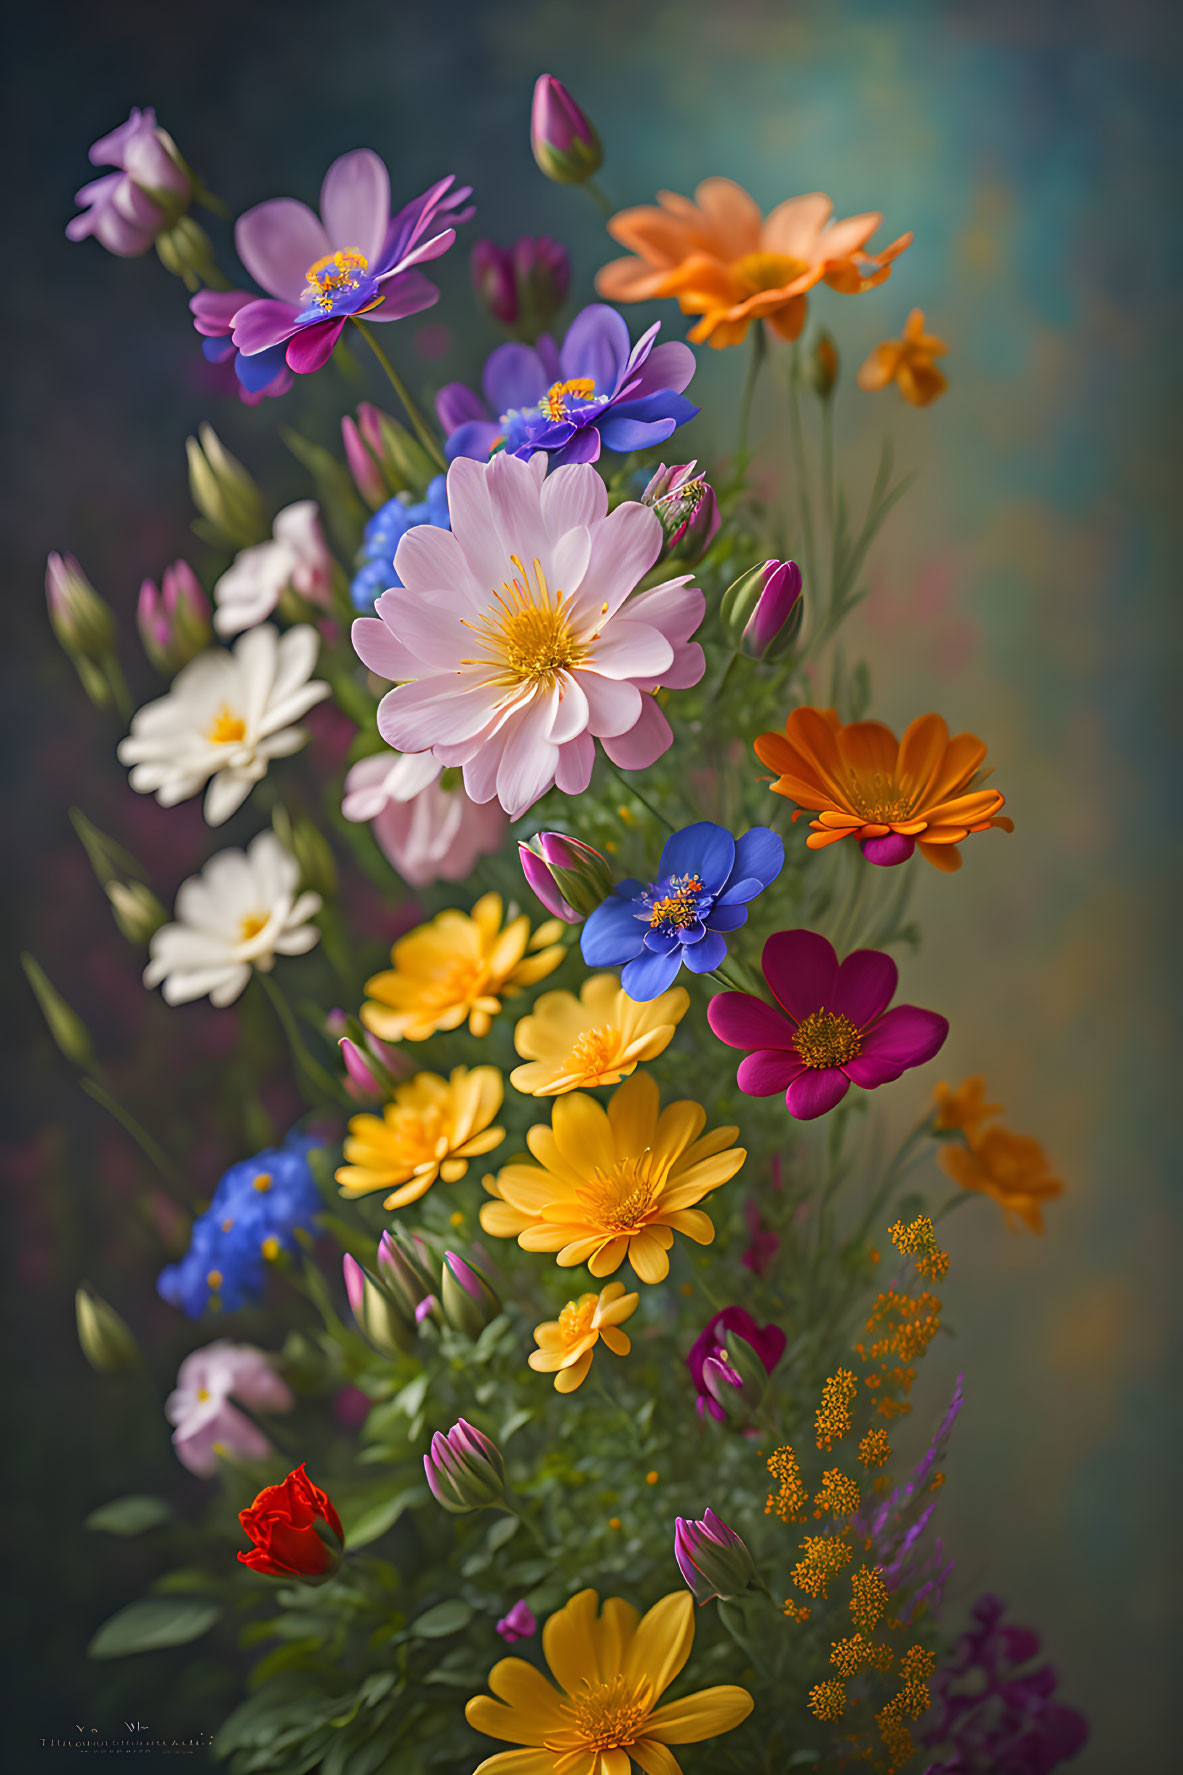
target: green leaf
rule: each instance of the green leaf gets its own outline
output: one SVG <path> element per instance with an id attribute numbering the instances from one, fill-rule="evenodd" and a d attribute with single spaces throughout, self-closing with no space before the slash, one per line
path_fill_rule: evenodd
<path id="1" fill-rule="evenodd" d="M 452 1598 L 440 1603 L 429 1609 L 410 1624 L 407 1631 L 414 1636 L 426 1638 L 442 1638 L 458 1632 L 468 1625 L 473 1616 L 473 1611 L 468 1604 L 457 1598 Z"/>
<path id="2" fill-rule="evenodd" d="M 515 1433 L 535 1416 L 534 1408 L 522 1408 L 511 1412 L 502 1425 L 497 1441 L 499 1446 L 503 1447 Z"/>
<path id="3" fill-rule="evenodd" d="M 130 1494 L 99 1507 L 84 1519 L 83 1527 L 127 1538 L 161 1525 L 172 1518 L 173 1513 L 170 1505 L 163 1500 L 146 1494 Z"/>
<path id="4" fill-rule="evenodd" d="M 518 1518 L 514 1516 L 504 1516 L 495 1520 L 489 1528 L 486 1535 L 486 1546 L 490 1552 L 495 1552 L 509 1541 L 521 1525 Z"/>
<path id="5" fill-rule="evenodd" d="M 370 1496 L 354 1506 L 355 1514 L 345 1511 L 342 1520 L 347 1548 L 351 1551 L 370 1544 L 386 1532 L 413 1503 L 425 1500 L 424 1487 L 415 1484 L 389 1495 Z"/>
<path id="6" fill-rule="evenodd" d="M 108 1659 L 190 1642 L 202 1636 L 213 1626 L 220 1613 L 219 1605 L 194 1597 L 178 1597 L 138 1600 L 121 1609 L 100 1627 L 88 1645 L 88 1656 L 95 1659 Z"/>

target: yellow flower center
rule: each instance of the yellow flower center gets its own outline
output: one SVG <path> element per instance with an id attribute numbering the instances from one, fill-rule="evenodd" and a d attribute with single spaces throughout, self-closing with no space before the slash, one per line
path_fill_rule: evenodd
<path id="1" fill-rule="evenodd" d="M 268 914 L 252 914 L 243 917 L 239 924 L 240 941 L 245 943 L 253 940 L 266 926 L 268 922 Z"/>
<path id="2" fill-rule="evenodd" d="M 682 929 L 697 921 L 699 915 L 696 903 L 697 897 L 703 890 L 702 880 L 697 875 L 673 876 L 668 882 L 669 893 L 653 903 L 649 921 L 651 929 L 663 926 Z"/>
<path id="3" fill-rule="evenodd" d="M 784 287 L 809 270 L 806 261 L 783 254 L 756 251 L 744 255 L 731 266 L 733 274 L 751 295 Z"/>
<path id="4" fill-rule="evenodd" d="M 242 718 L 230 710 L 227 704 L 223 703 L 215 715 L 205 735 L 210 742 L 217 745 L 228 745 L 240 742 L 244 739 L 246 732 L 246 724 Z"/>
<path id="5" fill-rule="evenodd" d="M 914 797 L 903 790 L 892 776 L 877 773 L 860 776 L 851 770 L 848 774 L 847 794 L 851 810 L 868 823 L 887 824 L 912 820 Z"/>
<path id="6" fill-rule="evenodd" d="M 204 1387 L 200 1387 L 197 1391 L 197 1402 L 204 1403 L 208 1402 L 211 1397 L 210 1390 Z"/>
<path id="7" fill-rule="evenodd" d="M 540 409 L 552 420 L 559 421 L 567 417 L 567 397 L 572 396 L 579 400 L 590 400 L 595 394 L 595 379 L 585 377 L 554 383 L 539 404 Z"/>
<path id="8" fill-rule="evenodd" d="M 261 1242 L 260 1249 L 266 1261 L 273 1262 L 278 1258 L 281 1249 L 279 1240 L 274 1236 L 269 1236 Z"/>
<path id="9" fill-rule="evenodd" d="M 577 1074 L 596 1075 L 614 1068 L 619 1060 L 619 1035 L 613 1025 L 607 1024 L 596 1029 L 583 1032 L 574 1043 L 567 1060 L 566 1070 Z"/>
<path id="10" fill-rule="evenodd" d="M 629 1748 L 639 1736 L 651 1711 L 651 1685 L 646 1682 L 635 1688 L 630 1687 L 623 1676 L 618 1675 L 606 1683 L 586 1680 L 582 1689 L 562 1710 L 571 1720 L 582 1751 L 595 1752 Z"/>
<path id="11" fill-rule="evenodd" d="M 575 1301 L 568 1302 L 559 1315 L 558 1323 L 563 1340 L 568 1345 L 573 1345 L 587 1335 L 592 1328 L 592 1322 L 599 1296 L 588 1293 Z"/>
<path id="12" fill-rule="evenodd" d="M 368 269 L 368 258 L 356 249 L 347 249 L 322 257 L 309 266 L 306 275 L 308 299 L 327 312 L 331 311 L 335 298 L 345 291 L 357 288 Z"/>
<path id="13" fill-rule="evenodd" d="M 846 1016 L 822 1009 L 810 1013 L 798 1026 L 792 1038 L 798 1054 L 807 1068 L 816 1069 L 840 1066 L 855 1058 L 861 1050 L 861 1033 Z"/>
<path id="14" fill-rule="evenodd" d="M 571 633 L 562 589 L 551 594 L 538 557 L 533 560 L 533 574 L 529 573 L 517 555 L 509 557 L 517 575 L 491 591 L 495 608 L 476 623 L 465 622 L 486 650 L 474 658 L 462 660 L 461 665 L 488 665 L 496 681 L 510 686 L 531 685 L 549 692 L 558 674 L 582 663 L 588 648 Z"/>
<path id="15" fill-rule="evenodd" d="M 608 1173 L 598 1169 L 594 1178 L 578 1190 L 578 1197 L 586 1209 L 590 1221 L 604 1231 L 617 1235 L 639 1233 L 661 1189 L 662 1177 L 660 1172 L 654 1175 L 653 1154 L 647 1150 L 642 1156 L 619 1159 Z"/>
<path id="16" fill-rule="evenodd" d="M 272 1186 L 272 1178 L 271 1174 L 264 1172 L 258 1174 L 252 1181 L 252 1187 L 257 1191 L 261 1193 L 266 1193 Z"/>
<path id="17" fill-rule="evenodd" d="M 215 1290 L 221 1287 L 223 1279 L 222 1272 L 216 1269 L 211 1269 L 207 1274 L 207 1285 L 210 1289 Z"/>
<path id="18" fill-rule="evenodd" d="M 448 1125 L 444 1108 L 433 1105 L 425 1110 L 396 1109 L 388 1113 L 386 1129 L 392 1159 L 401 1166 L 417 1171 L 434 1166 L 449 1150 Z"/>

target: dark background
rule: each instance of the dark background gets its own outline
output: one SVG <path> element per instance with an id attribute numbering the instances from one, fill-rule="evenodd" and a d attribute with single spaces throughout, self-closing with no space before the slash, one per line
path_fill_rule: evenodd
<path id="1" fill-rule="evenodd" d="M 85 1013 L 119 1074 L 167 1131 L 169 1103 L 191 1097 L 186 1042 L 217 1061 L 222 1020 L 189 1016 L 183 1032 L 144 993 L 65 820 L 76 801 L 150 863 L 163 898 L 212 847 L 194 805 L 165 815 L 127 791 L 108 725 L 89 708 L 47 635 L 39 581 L 48 548 L 73 549 L 125 617 L 141 578 L 192 547 L 182 439 L 208 416 L 278 502 L 305 489 L 267 437 L 278 416 L 329 442 L 343 393 L 331 372 L 252 412 L 216 391 L 196 355 L 180 288 L 152 259 L 126 263 L 63 237 L 91 141 L 146 103 L 233 212 L 282 192 L 314 200 L 328 161 L 359 144 L 381 151 L 405 197 L 448 170 L 477 185 L 478 230 L 500 240 L 547 230 L 571 245 L 582 300 L 610 247 L 589 204 L 538 176 L 527 147 L 530 86 L 543 68 L 562 76 L 594 116 L 609 150 L 603 183 L 619 204 L 730 172 L 767 208 L 786 195 L 825 188 L 842 214 L 882 207 L 886 240 L 912 226 L 918 239 L 882 291 L 822 313 L 840 327 L 849 370 L 918 303 L 950 345 L 951 395 L 927 414 L 855 395 L 840 422 L 844 449 L 860 465 L 887 422 L 923 480 L 885 534 L 855 638 L 873 665 L 876 714 L 898 725 L 930 705 L 985 737 L 1018 831 L 978 841 L 960 877 L 922 879 L 923 952 L 908 968 L 909 995 L 948 1011 L 954 1031 L 935 1077 L 984 1070 L 1012 1125 L 1043 1140 L 1070 1186 L 1041 1240 L 1010 1235 L 989 1203 L 955 1218 L 948 1301 L 961 1336 L 932 1379 L 935 1397 L 958 1367 L 968 1378 L 944 1520 L 967 1586 L 989 1582 L 1045 1637 L 1065 1690 L 1096 1724 L 1081 1775 L 1173 1763 L 1179 1511 L 1171 1414 L 1178 1241 L 1170 1167 L 1179 1091 L 1171 1056 L 1178 868 L 1177 664 L 1178 416 L 1178 8 L 1002 0 L 979 4 L 776 4 L 773 0 L 415 5 L 206 2 L 193 10 L 107 2 L 11 12 L 7 88 L 6 358 L 9 373 L 4 688 L 8 927 Z M 182 1505 L 198 1488 L 175 1469 L 157 1404 L 90 1375 L 73 1342 L 71 1292 L 89 1274 L 163 1350 L 201 1342 L 153 1300 L 168 1203 L 142 1211 L 133 1149 L 81 1097 L 15 982 L 3 1031 L 13 1105 L 5 1142 L 10 1482 L 5 1511 L 12 1769 L 55 1767 L 36 1739 L 143 1719 L 152 1730 L 207 1730 L 224 1706 L 178 1655 L 93 1667 L 82 1656 L 93 1627 L 154 1574 L 152 1547 L 83 1533 L 85 1512 L 122 1491 L 170 1488 Z M 474 322 L 461 250 L 442 267 L 443 303 L 399 338 L 403 367 L 424 383 L 473 369 L 493 339 Z M 706 459 L 733 439 L 736 360 L 704 351 L 692 448 Z M 200 1191 L 228 1158 L 214 1129 L 185 1156 Z"/>

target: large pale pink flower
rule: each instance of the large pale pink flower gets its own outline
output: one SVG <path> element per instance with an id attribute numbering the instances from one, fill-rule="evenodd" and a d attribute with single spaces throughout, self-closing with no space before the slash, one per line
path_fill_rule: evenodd
<path id="1" fill-rule="evenodd" d="M 400 541 L 394 567 L 402 584 L 382 594 L 371 617 L 353 623 L 354 648 L 371 671 L 397 683 L 378 708 L 378 731 L 402 751 L 431 752 L 442 766 L 462 766 L 467 794 L 478 804 L 497 798 L 511 819 L 522 815 L 553 783 L 566 794 L 579 794 L 589 785 L 598 738 L 611 761 L 625 770 L 646 768 L 672 744 L 672 732 L 652 693 L 659 686 L 682 689 L 699 681 L 705 668 L 702 649 L 689 639 L 702 621 L 706 600 L 685 574 L 639 593 L 633 589 L 657 560 L 663 541 L 662 523 L 651 509 L 628 501 L 609 513 L 606 484 L 591 464 L 569 464 L 547 476 L 544 452 L 525 462 L 504 452 L 484 463 L 458 458 L 447 473 L 451 530 L 417 525 Z"/>
<path id="2" fill-rule="evenodd" d="M 505 816 L 497 805 L 477 806 L 469 797 L 457 777 L 451 787 L 440 781 L 442 766 L 430 753 L 400 754 L 388 751 L 361 759 L 347 774 L 342 812 L 349 821 L 370 823 L 378 845 L 408 885 L 421 888 L 438 880 L 461 881 L 469 875 L 478 859 L 498 851 L 506 830 Z"/>
<path id="3" fill-rule="evenodd" d="M 180 1462 L 200 1477 L 211 1477 L 217 1470 L 220 1454 L 245 1461 L 266 1459 L 273 1451 L 271 1441 L 239 1405 L 254 1411 L 287 1412 L 295 1406 L 295 1397 L 277 1372 L 270 1357 L 253 1346 L 219 1340 L 188 1355 L 179 1368 L 176 1388 L 166 1400 L 165 1414 L 177 1427 L 172 1438 Z"/>

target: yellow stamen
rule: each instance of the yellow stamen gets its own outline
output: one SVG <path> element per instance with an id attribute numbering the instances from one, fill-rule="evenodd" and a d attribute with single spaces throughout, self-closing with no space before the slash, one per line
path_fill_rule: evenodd
<path id="1" fill-rule="evenodd" d="M 861 1033 L 846 1016 L 823 1009 L 813 1012 L 799 1024 L 793 1035 L 793 1044 L 806 1067 L 816 1069 L 843 1066 L 861 1052 Z"/>
<path id="2" fill-rule="evenodd" d="M 222 1273 L 216 1269 L 211 1269 L 207 1274 L 206 1280 L 208 1288 L 216 1290 L 221 1287 L 223 1279 Z"/>
<path id="3" fill-rule="evenodd" d="M 343 291 L 357 288 L 368 269 L 368 259 L 357 249 L 347 249 L 320 258 L 308 268 L 306 289 L 311 301 L 327 312 L 331 311 L 335 297 Z"/>
<path id="4" fill-rule="evenodd" d="M 588 647 L 571 633 L 562 589 L 551 594 L 539 558 L 534 559 L 532 577 L 516 554 L 509 557 L 517 575 L 491 591 L 497 609 L 474 623 L 466 623 L 486 651 L 460 664 L 489 666 L 492 682 L 514 687 L 527 684 L 549 692 L 559 674 L 582 663 Z"/>
<path id="5" fill-rule="evenodd" d="M 696 874 L 670 878 L 670 893 L 653 904 L 649 922 L 652 929 L 663 925 L 683 929 L 698 919 L 696 900 L 703 887 L 701 880 Z"/>
<path id="6" fill-rule="evenodd" d="M 260 1250 L 266 1261 L 273 1262 L 278 1258 L 281 1248 L 279 1240 L 274 1236 L 269 1236 L 261 1242 Z"/>
<path id="7" fill-rule="evenodd" d="M 777 289 L 789 284 L 809 270 L 808 262 L 784 254 L 756 251 L 743 256 L 730 267 L 738 281 L 752 294 Z"/>
<path id="8" fill-rule="evenodd" d="M 270 1173 L 262 1172 L 257 1175 L 252 1181 L 252 1185 L 255 1190 L 261 1193 L 266 1193 L 272 1186 L 272 1177 Z"/>
<path id="9" fill-rule="evenodd" d="M 846 793 L 850 808 L 868 824 L 904 823 L 912 820 L 916 797 L 903 789 L 892 776 L 877 772 L 861 776 L 851 769 L 847 775 Z"/>
<path id="10" fill-rule="evenodd" d="M 239 925 L 240 941 L 244 943 L 252 941 L 266 926 L 268 922 L 267 915 L 255 914 L 242 917 Z"/>
<path id="11" fill-rule="evenodd" d="M 204 1403 L 208 1402 L 211 1396 L 210 1392 L 206 1387 L 202 1387 L 197 1390 L 197 1402 Z"/>
<path id="12" fill-rule="evenodd" d="M 231 711 L 227 704 L 223 703 L 215 715 L 205 736 L 211 743 L 218 745 L 227 745 L 239 743 L 244 739 L 246 732 L 246 724 L 242 718 Z"/>
<path id="13" fill-rule="evenodd" d="M 572 396 L 579 400 L 589 400 L 595 395 L 595 383 L 593 378 L 578 378 L 566 381 L 554 383 L 538 405 L 551 420 L 559 421 L 567 417 L 567 397 Z"/>
<path id="14" fill-rule="evenodd" d="M 640 1232 L 661 1188 L 661 1177 L 652 1175 L 653 1156 L 648 1150 L 639 1157 L 619 1159 L 610 1172 L 597 1170 L 594 1179 L 577 1191 L 578 1198 L 585 1208 L 592 1222 L 602 1230 L 617 1236 Z"/>

